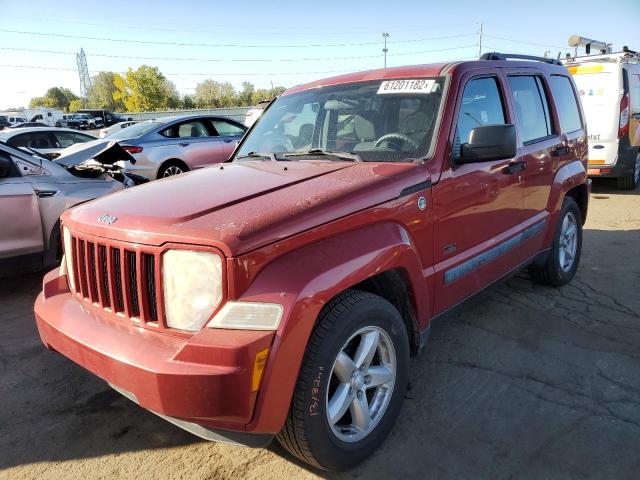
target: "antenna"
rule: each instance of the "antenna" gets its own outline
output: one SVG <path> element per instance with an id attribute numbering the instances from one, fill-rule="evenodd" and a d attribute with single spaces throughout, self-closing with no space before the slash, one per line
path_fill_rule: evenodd
<path id="1" fill-rule="evenodd" d="M 80 52 L 76 55 L 78 71 L 80 82 L 80 96 L 83 98 L 87 98 L 87 95 L 92 86 L 91 80 L 88 69 L 86 57 L 84 50 L 81 48 Z"/>

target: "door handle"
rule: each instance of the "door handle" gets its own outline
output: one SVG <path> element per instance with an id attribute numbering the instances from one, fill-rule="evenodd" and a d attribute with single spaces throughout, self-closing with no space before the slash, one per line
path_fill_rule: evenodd
<path id="1" fill-rule="evenodd" d="M 552 156 L 563 156 L 569 153 L 569 148 L 566 146 L 559 146 L 551 150 L 551 152 L 550 152 Z"/>
<path id="2" fill-rule="evenodd" d="M 189 145 L 191 143 L 187 142 L 182 142 L 178 144 L 181 145 L 179 146 L 185 147 Z"/>
<path id="3" fill-rule="evenodd" d="M 223 140 L 225 143 L 229 143 L 233 141 L 233 139 L 228 138 Z"/>
<path id="4" fill-rule="evenodd" d="M 502 170 L 505 174 L 512 175 L 518 172 L 525 170 L 527 168 L 527 164 L 525 161 L 519 160 L 521 161 L 516 161 L 512 162 Z"/>

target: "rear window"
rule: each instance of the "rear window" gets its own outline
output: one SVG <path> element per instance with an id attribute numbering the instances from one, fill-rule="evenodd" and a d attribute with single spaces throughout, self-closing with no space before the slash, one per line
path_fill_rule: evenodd
<path id="1" fill-rule="evenodd" d="M 163 124 L 161 122 L 149 121 L 145 121 L 130 126 L 110 135 L 110 139 L 124 139 L 135 138 L 140 136 L 154 128 Z"/>
<path id="2" fill-rule="evenodd" d="M 556 102 L 560 124 L 563 133 L 570 133 L 581 129 L 582 127 L 579 110 L 574 92 L 569 78 L 562 76 L 555 75 L 551 76 L 550 83 L 553 95 Z"/>

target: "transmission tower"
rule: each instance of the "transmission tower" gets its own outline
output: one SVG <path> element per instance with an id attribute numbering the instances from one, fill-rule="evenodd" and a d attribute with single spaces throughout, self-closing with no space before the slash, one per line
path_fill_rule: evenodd
<path id="1" fill-rule="evenodd" d="M 81 48 L 80 52 L 76 55 L 78 71 L 80 82 L 80 95 L 82 98 L 86 98 L 88 93 L 92 86 L 87 64 L 86 56 L 83 49 Z"/>

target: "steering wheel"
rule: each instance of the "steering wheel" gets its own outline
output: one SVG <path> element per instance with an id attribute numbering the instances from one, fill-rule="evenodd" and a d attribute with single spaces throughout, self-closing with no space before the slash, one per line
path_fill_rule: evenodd
<path id="1" fill-rule="evenodd" d="M 418 149 L 419 145 L 412 139 L 406 135 L 398 132 L 393 132 L 386 134 L 381 137 L 375 141 L 374 146 L 378 147 L 384 142 L 395 139 L 403 142 L 408 144 L 415 149 Z"/>

